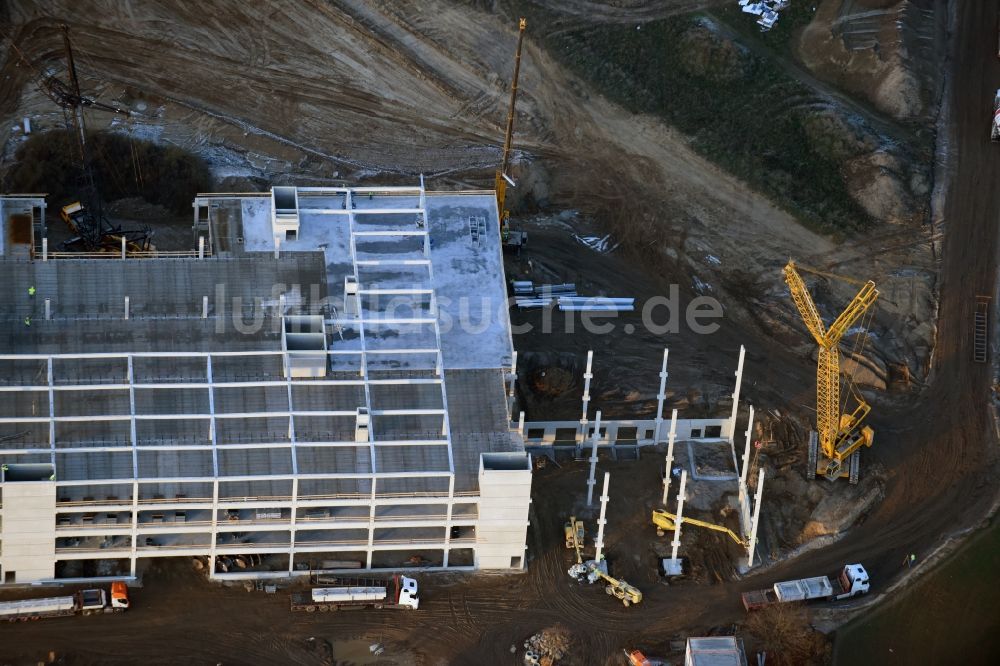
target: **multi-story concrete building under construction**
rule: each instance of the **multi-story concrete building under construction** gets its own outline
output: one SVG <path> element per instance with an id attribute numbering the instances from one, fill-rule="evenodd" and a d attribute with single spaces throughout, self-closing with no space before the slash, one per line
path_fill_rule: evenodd
<path id="1" fill-rule="evenodd" d="M 281 575 L 312 569 L 386 569 L 417 563 L 434 567 L 515 570 L 523 568 L 532 469 L 519 432 L 511 432 L 506 385 L 513 360 L 495 197 L 490 192 L 438 193 L 420 187 L 276 187 L 266 194 L 202 195 L 194 201 L 194 244 L 188 253 L 67 254 L 49 246 L 44 198 L 37 194 L 0 197 L 0 284 L 4 284 L 0 346 L 0 565 L 3 583 L 135 575 L 144 558 L 201 557 L 214 577 Z"/>

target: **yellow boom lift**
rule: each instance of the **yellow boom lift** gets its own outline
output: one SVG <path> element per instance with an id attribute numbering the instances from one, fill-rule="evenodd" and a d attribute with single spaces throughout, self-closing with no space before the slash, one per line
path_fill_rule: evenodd
<path id="1" fill-rule="evenodd" d="M 859 474 L 859 451 L 862 446 L 870 447 L 875 439 L 872 427 L 861 425 L 872 409 L 850 382 L 848 391 L 858 405 L 849 412 L 841 401 L 839 346 L 842 337 L 871 310 L 880 295 L 872 281 L 863 282 L 799 266 L 790 259 L 783 272 L 793 300 L 806 327 L 818 344 L 816 421 L 817 429 L 815 436 L 810 436 L 808 471 L 809 478 L 819 473 L 831 481 L 848 476 L 852 484 L 857 482 Z M 861 285 L 859 292 L 829 327 L 825 326 L 798 270 Z"/>
<path id="2" fill-rule="evenodd" d="M 657 529 L 657 536 L 662 536 L 669 531 L 675 531 L 677 526 L 677 515 L 661 510 L 653 510 L 652 515 L 652 521 Z M 724 526 L 693 519 L 686 517 L 682 517 L 681 524 L 701 527 L 721 532 L 726 534 L 735 542 L 740 546 L 746 546 L 746 542 L 730 529 Z"/>

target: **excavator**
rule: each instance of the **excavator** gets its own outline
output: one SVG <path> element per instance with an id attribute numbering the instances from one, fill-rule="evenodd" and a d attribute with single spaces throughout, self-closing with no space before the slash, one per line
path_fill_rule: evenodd
<path id="1" fill-rule="evenodd" d="M 807 473 L 810 479 L 818 474 L 831 481 L 848 476 L 851 484 L 857 484 L 860 471 L 860 448 L 871 446 L 874 440 L 874 430 L 863 423 L 871 410 L 870 406 L 853 386 L 853 382 L 849 383 L 850 393 L 857 405 L 849 412 L 841 401 L 839 347 L 842 337 L 867 314 L 868 322 L 880 293 L 872 281 L 864 282 L 800 266 L 790 259 L 783 271 L 791 296 L 804 323 L 818 345 L 816 422 L 817 431 L 810 436 Z M 799 270 L 830 278 L 842 280 L 860 286 L 858 293 L 829 327 L 825 326 Z"/>
<path id="2" fill-rule="evenodd" d="M 677 516 L 664 510 L 653 510 L 652 515 L 652 521 L 656 529 L 657 536 L 663 537 L 667 531 L 675 531 L 677 527 Z M 685 517 L 681 517 L 680 523 L 684 525 L 691 525 L 705 528 L 727 534 L 738 545 L 742 547 L 747 545 L 745 541 L 738 536 L 735 532 L 724 526 Z"/>

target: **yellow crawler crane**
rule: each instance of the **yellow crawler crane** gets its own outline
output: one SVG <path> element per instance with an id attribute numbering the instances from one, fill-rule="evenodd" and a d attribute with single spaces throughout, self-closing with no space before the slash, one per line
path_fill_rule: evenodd
<path id="1" fill-rule="evenodd" d="M 667 531 L 676 531 L 677 521 L 677 515 L 661 510 L 653 510 L 652 515 L 652 521 L 657 529 L 657 536 L 663 536 Z M 682 517 L 681 524 L 701 527 L 725 533 L 729 536 L 740 546 L 746 546 L 746 542 L 730 529 L 724 526 L 715 524 L 686 517 Z"/>
<path id="2" fill-rule="evenodd" d="M 790 259 L 783 272 L 793 300 L 807 328 L 818 344 L 816 437 L 810 437 L 808 471 L 809 477 L 819 473 L 831 481 L 847 476 L 852 483 L 857 483 L 859 472 L 859 450 L 861 446 L 870 447 L 875 439 L 872 428 L 861 425 L 872 409 L 852 386 L 850 392 L 858 405 L 849 413 L 841 403 L 839 349 L 839 343 L 848 330 L 872 309 L 880 294 L 872 281 L 862 282 L 798 266 Z M 800 270 L 861 285 L 860 290 L 846 308 L 827 329 L 798 270 Z"/>

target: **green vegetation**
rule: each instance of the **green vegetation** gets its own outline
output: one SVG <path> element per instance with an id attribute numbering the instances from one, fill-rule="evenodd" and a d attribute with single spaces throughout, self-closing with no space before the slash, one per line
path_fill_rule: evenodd
<path id="1" fill-rule="evenodd" d="M 912 587 L 899 593 L 886 605 L 853 621 L 836 633 L 834 663 L 846 666 L 930 664 L 994 664 L 1000 651 L 1000 587 L 995 583 L 1000 569 L 1000 522 L 995 524 L 976 536 L 943 564 Z"/>
<path id="2" fill-rule="evenodd" d="M 853 232 L 870 224 L 869 216 L 849 197 L 839 163 L 815 150 L 804 127 L 815 110 L 807 106 L 815 100 L 811 92 L 770 62 L 743 51 L 738 45 L 724 41 L 698 20 L 688 17 L 645 24 L 639 31 L 634 26 L 579 30 L 550 37 L 554 52 L 580 75 L 589 78 L 604 94 L 631 111 L 660 115 L 691 137 L 696 150 L 784 206 L 807 223 L 826 232 Z"/>
<path id="3" fill-rule="evenodd" d="M 550 54 L 610 99 L 632 112 L 658 115 L 689 136 L 694 149 L 767 196 L 809 226 L 825 233 L 842 234 L 868 228 L 874 220 L 850 197 L 839 161 L 812 143 L 808 127 L 811 116 L 823 110 L 824 103 L 808 88 L 791 78 L 776 62 L 756 55 L 725 36 L 709 19 L 691 14 L 643 24 L 605 25 L 562 31 L 546 31 L 543 27 L 556 19 L 555 14 L 530 2 L 514 1 L 514 13 L 528 17 L 532 40 L 540 41 Z M 812 10 L 794 2 L 773 30 L 762 37 L 778 50 L 787 50 L 791 32 L 810 20 Z M 750 17 L 743 14 L 733 20 L 750 21 Z"/>
<path id="4" fill-rule="evenodd" d="M 211 177 L 207 166 L 200 158 L 174 146 L 164 146 L 111 133 L 99 132 L 87 136 L 95 157 L 95 174 L 99 182 L 102 199 L 107 202 L 123 198 L 139 196 L 151 204 L 158 204 L 178 214 L 189 213 L 194 194 L 211 188 Z M 49 204 L 57 208 L 77 200 L 81 189 L 81 174 L 78 143 L 73 133 L 66 129 L 33 135 L 17 149 L 15 161 L 4 178 L 4 190 L 15 192 L 45 192 L 49 194 Z"/>

